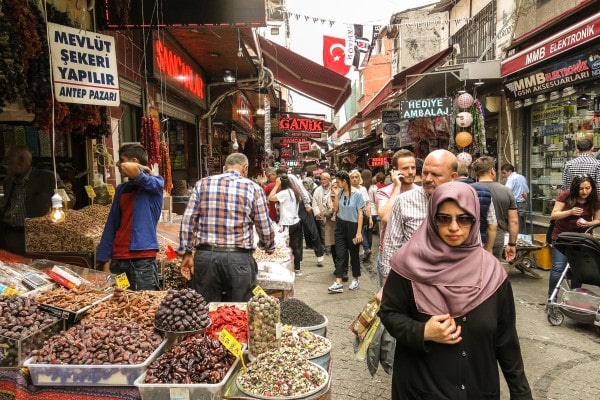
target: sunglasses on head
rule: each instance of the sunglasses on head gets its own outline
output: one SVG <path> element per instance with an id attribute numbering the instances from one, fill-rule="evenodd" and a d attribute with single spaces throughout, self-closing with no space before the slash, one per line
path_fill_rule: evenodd
<path id="1" fill-rule="evenodd" d="M 472 226 L 475 222 L 475 218 L 468 214 L 461 214 L 454 217 L 448 214 L 439 213 L 435 215 L 434 220 L 438 227 L 445 227 L 450 225 L 455 220 L 459 226 L 464 227 L 468 227 Z"/>

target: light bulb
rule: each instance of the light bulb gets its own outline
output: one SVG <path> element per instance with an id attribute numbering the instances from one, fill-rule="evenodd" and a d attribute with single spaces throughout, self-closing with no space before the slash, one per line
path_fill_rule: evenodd
<path id="1" fill-rule="evenodd" d="M 49 214 L 49 219 L 54 223 L 64 222 L 65 218 L 65 213 L 63 209 L 62 201 L 62 197 L 56 192 L 51 198 L 52 204 L 52 208 Z"/>

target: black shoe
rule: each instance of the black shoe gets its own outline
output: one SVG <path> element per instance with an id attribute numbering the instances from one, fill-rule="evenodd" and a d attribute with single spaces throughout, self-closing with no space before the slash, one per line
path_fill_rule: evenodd
<path id="1" fill-rule="evenodd" d="M 342 278 L 342 282 L 348 282 L 349 280 L 349 278 L 347 274 L 344 274 Z"/>

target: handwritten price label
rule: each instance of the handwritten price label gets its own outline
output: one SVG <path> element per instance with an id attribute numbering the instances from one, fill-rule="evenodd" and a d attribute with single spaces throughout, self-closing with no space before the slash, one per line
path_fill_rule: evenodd
<path id="1" fill-rule="evenodd" d="M 122 289 L 126 289 L 131 286 L 125 273 L 123 273 L 118 275 L 115 278 L 115 282 L 117 286 L 118 287 Z"/>
<path id="2" fill-rule="evenodd" d="M 89 198 L 93 201 L 93 200 L 96 196 L 96 194 L 92 186 L 91 185 L 88 185 L 84 186 L 86 192 Z"/>
<path id="3" fill-rule="evenodd" d="M 114 197 L 115 191 L 115 187 L 111 184 L 106 184 L 107 193 L 111 198 Z"/>
<path id="4" fill-rule="evenodd" d="M 269 296 L 268 295 L 261 287 L 257 285 L 252 291 L 253 295 L 256 296 L 260 294 L 264 294 L 265 296 Z"/>
<path id="5" fill-rule="evenodd" d="M 240 359 L 244 372 L 246 369 L 242 352 L 242 346 L 240 342 L 229 332 L 224 328 L 220 333 L 218 339 L 223 346 L 233 354 L 236 358 Z"/>

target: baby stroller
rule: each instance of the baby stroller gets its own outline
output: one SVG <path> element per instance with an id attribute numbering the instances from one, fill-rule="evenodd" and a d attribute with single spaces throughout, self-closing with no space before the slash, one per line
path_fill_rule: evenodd
<path id="1" fill-rule="evenodd" d="M 567 276 L 584 284 L 600 286 L 600 241 L 594 231 L 599 225 L 591 226 L 585 233 L 578 233 L 566 232 L 559 235 L 554 245 L 567 256 L 568 263 L 550 297 L 548 305 L 548 319 L 549 323 L 556 326 L 562 324 L 565 315 L 570 318 L 580 323 L 587 324 L 594 324 L 600 334 L 600 295 L 588 289 L 579 288 L 571 290 L 567 281 Z"/>

